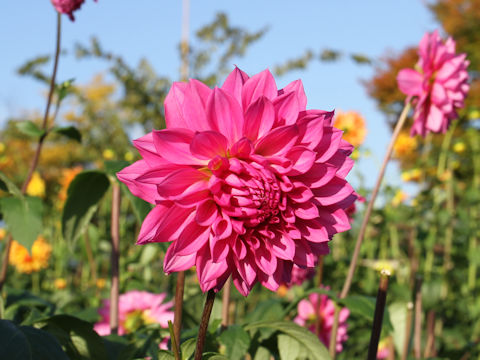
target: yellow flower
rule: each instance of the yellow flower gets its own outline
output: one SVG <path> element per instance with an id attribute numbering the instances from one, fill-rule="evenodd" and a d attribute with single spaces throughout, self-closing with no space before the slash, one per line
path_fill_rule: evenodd
<path id="1" fill-rule="evenodd" d="M 394 274 L 395 264 L 394 265 L 391 261 L 385 260 L 379 260 L 375 263 L 374 267 L 376 271 L 380 272 L 384 271 L 383 272 L 390 274 L 388 275 L 392 275 Z"/>
<path id="2" fill-rule="evenodd" d="M 2 142 L 0 142 L 0 153 L 3 153 L 4 152 L 6 147 L 4 143 Z"/>
<path id="3" fill-rule="evenodd" d="M 0 240 L 3 240 L 5 238 L 6 234 L 6 230 L 4 228 L 0 228 Z"/>
<path id="4" fill-rule="evenodd" d="M 66 288 L 67 284 L 66 280 L 63 278 L 57 278 L 56 280 L 55 278 L 54 284 L 55 288 L 61 290 Z"/>
<path id="5" fill-rule="evenodd" d="M 285 297 L 288 291 L 288 289 L 286 285 L 282 284 L 282 286 L 281 284 L 277 290 L 277 294 L 281 297 Z"/>
<path id="6" fill-rule="evenodd" d="M 96 281 L 96 287 L 99 289 L 103 289 L 106 285 L 106 279 L 102 278 L 98 278 Z"/>
<path id="7" fill-rule="evenodd" d="M 459 154 L 463 153 L 466 149 L 466 147 L 465 143 L 461 142 L 458 142 L 454 144 L 453 148 L 454 152 L 455 152 Z"/>
<path id="8" fill-rule="evenodd" d="M 396 207 L 402 203 L 408 198 L 408 194 L 400 190 L 398 190 L 394 196 L 392 200 L 392 204 L 395 208 Z"/>
<path id="9" fill-rule="evenodd" d="M 108 98 L 113 94 L 115 90 L 115 86 L 112 84 L 105 83 L 104 79 L 102 74 L 98 74 L 94 76 L 91 84 L 89 84 L 83 88 L 86 99 L 91 102 L 96 102 L 103 101 Z"/>
<path id="10" fill-rule="evenodd" d="M 106 160 L 112 160 L 115 156 L 115 154 L 113 150 L 111 149 L 107 149 L 103 151 L 103 158 Z"/>
<path id="11" fill-rule="evenodd" d="M 346 112 L 337 112 L 334 123 L 334 127 L 344 131 L 343 139 L 347 141 L 355 147 L 357 147 L 361 145 L 365 139 L 366 133 L 366 124 L 364 118 L 358 113 L 354 111 L 350 111 Z"/>
<path id="12" fill-rule="evenodd" d="M 412 137 L 406 132 L 401 132 L 398 137 L 394 145 L 394 154 L 396 158 L 404 159 L 412 157 L 416 152 L 417 146 L 417 142 L 416 138 Z"/>
<path id="13" fill-rule="evenodd" d="M 12 242 L 10 253 L 9 263 L 14 266 L 20 272 L 29 274 L 45 268 L 48 266 L 48 261 L 50 257 L 52 249 L 51 245 L 41 236 L 39 236 L 32 245 L 31 254 L 29 252 L 25 247 L 16 241 Z"/>
<path id="14" fill-rule="evenodd" d="M 58 197 L 61 203 L 62 203 L 66 200 L 67 196 L 67 191 L 70 184 L 76 176 L 79 173 L 83 170 L 81 166 L 76 166 L 78 167 L 63 169 L 62 172 L 61 177 L 59 181 L 61 188 L 59 192 Z"/>
<path id="15" fill-rule="evenodd" d="M 132 152 L 128 151 L 124 154 L 124 158 L 125 160 L 130 162 L 133 161 L 134 157 L 134 154 Z"/>
<path id="16" fill-rule="evenodd" d="M 38 173 L 39 172 L 34 172 L 30 181 L 27 187 L 26 193 L 31 196 L 44 197 L 45 195 L 45 190 L 46 188 L 44 180 L 42 179 Z"/>
<path id="17" fill-rule="evenodd" d="M 421 178 L 422 173 L 420 169 L 416 168 L 414 169 L 402 172 L 401 176 L 402 180 L 406 182 L 411 181 L 419 181 Z"/>

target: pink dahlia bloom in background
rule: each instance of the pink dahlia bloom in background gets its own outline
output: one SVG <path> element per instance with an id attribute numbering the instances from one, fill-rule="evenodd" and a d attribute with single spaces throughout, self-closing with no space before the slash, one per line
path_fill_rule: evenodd
<path id="1" fill-rule="evenodd" d="M 51 0 L 52 3 L 55 8 L 58 12 L 63 14 L 67 14 L 72 21 L 76 20 L 75 19 L 73 13 L 75 11 L 79 9 L 84 2 L 86 0 Z"/>
<path id="2" fill-rule="evenodd" d="M 294 264 L 292 268 L 291 277 L 290 281 L 285 285 L 289 288 L 295 285 L 301 285 L 306 281 L 311 279 L 315 276 L 316 270 L 316 268 L 302 268 Z"/>
<path id="3" fill-rule="evenodd" d="M 410 132 L 412 136 L 419 134 L 423 136 L 430 132 L 438 133 L 446 131 L 451 121 L 458 116 L 456 110 L 464 106 L 464 100 L 469 89 L 467 67 L 469 62 L 466 58 L 466 54 L 455 54 L 455 42 L 450 36 L 444 43 L 439 35 L 437 30 L 432 33 L 426 33 L 419 44 L 419 60 L 415 69 L 404 69 L 399 72 L 397 79 L 400 90 L 408 96 L 407 100 L 413 98 L 414 112 L 414 122 Z"/>
<path id="4" fill-rule="evenodd" d="M 133 290 L 119 296 L 119 336 L 136 331 L 142 325 L 157 323 L 163 328 L 168 328 L 168 320 L 173 321 L 174 314 L 171 310 L 174 302 L 171 301 L 163 303 L 166 297 L 166 293 L 155 294 L 144 291 L 139 291 Z M 104 336 L 110 334 L 109 318 L 110 314 L 110 300 L 103 300 L 103 307 L 99 309 L 99 314 L 103 317 L 100 321 L 94 325 L 94 329 L 99 335 Z M 161 342 L 162 348 L 165 348 L 168 338 Z"/>
<path id="5" fill-rule="evenodd" d="M 301 300 L 298 305 L 298 314 L 294 321 L 296 323 L 307 328 L 314 333 L 316 332 L 316 326 L 317 318 L 320 317 L 319 339 L 328 347 L 330 342 L 332 327 L 334 320 L 335 307 L 334 302 L 325 295 L 316 293 L 309 295 L 308 299 Z M 337 354 L 343 350 L 343 343 L 348 339 L 347 330 L 348 325 L 346 322 L 350 314 L 348 308 L 344 308 L 340 310 L 339 319 L 339 323 L 336 342 L 336 348 Z"/>
<path id="6" fill-rule="evenodd" d="M 197 80 L 191 80 L 187 83 L 175 82 L 165 100 L 165 113 L 167 129 L 152 132 L 133 142 L 143 158 L 118 173 L 118 178 L 127 185 L 133 194 L 156 205 L 143 222 L 137 244 L 172 241 L 164 260 L 164 271 L 168 273 L 186 270 L 195 265 L 202 291 L 220 290 L 230 274 L 239 292 L 246 296 L 257 281 L 274 292 L 282 284 L 290 281 L 293 264 L 305 268 L 314 268 L 318 255 L 329 253 L 328 242 L 335 233 L 349 229 L 350 225 L 345 211 L 357 197 L 345 178 L 354 163 L 348 156 L 354 148 L 342 139 L 342 132 L 332 126 L 333 112 L 306 109 L 307 101 L 301 81 L 294 81 L 279 91 L 271 73 L 267 70 L 250 77 L 237 68 L 227 78 L 222 87 L 212 89 Z"/>

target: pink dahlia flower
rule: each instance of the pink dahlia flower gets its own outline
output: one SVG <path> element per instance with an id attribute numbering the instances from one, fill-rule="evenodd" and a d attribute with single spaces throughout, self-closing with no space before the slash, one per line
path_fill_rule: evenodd
<path id="1" fill-rule="evenodd" d="M 188 83 L 174 83 L 165 101 L 166 129 L 152 132 L 133 142 L 143 158 L 118 173 L 118 178 L 127 185 L 133 194 L 156 205 L 143 222 L 137 244 L 173 241 L 165 255 L 164 268 L 166 273 L 186 270 L 195 265 L 202 290 L 220 290 L 230 274 L 239 292 L 246 296 L 257 282 L 274 291 L 283 283 L 289 282 L 293 265 L 313 268 L 318 255 L 329 253 L 328 242 L 335 233 L 349 229 L 350 225 L 345 210 L 355 199 L 354 191 L 345 179 L 354 162 L 348 157 L 354 147 L 342 140 L 342 132 L 332 126 L 333 113 L 319 110 L 306 110 L 306 99 L 301 81 L 295 81 L 278 91 L 273 76 L 266 70 L 250 78 L 237 67 L 227 78 L 222 87 L 212 89 L 197 80 L 192 80 Z"/>
<path id="2" fill-rule="evenodd" d="M 52 3 L 55 8 L 58 12 L 63 14 L 67 14 L 72 21 L 76 20 L 75 19 L 73 13 L 75 11 L 79 9 L 84 2 L 86 0 L 51 0 Z"/>
<path id="3" fill-rule="evenodd" d="M 289 288 L 293 286 L 294 285 L 301 285 L 306 281 L 311 279 L 315 276 L 316 270 L 315 268 L 302 268 L 294 264 L 292 268 L 291 276 L 291 280 L 285 285 Z"/>
<path id="4" fill-rule="evenodd" d="M 410 132 L 412 136 L 419 134 L 423 136 L 430 132 L 438 133 L 446 131 L 451 121 L 458 116 L 456 110 L 464 106 L 464 100 L 469 89 L 467 67 L 469 62 L 466 58 L 466 54 L 455 54 L 456 43 L 450 36 L 444 43 L 436 30 L 432 33 L 426 33 L 419 44 L 419 60 L 416 66 L 417 70 L 411 69 L 404 69 L 399 72 L 397 79 L 400 90 L 408 96 L 407 101 L 414 96 L 414 122 Z"/>
<path id="5" fill-rule="evenodd" d="M 335 307 L 334 302 L 325 295 L 316 293 L 309 295 L 308 299 L 301 300 L 298 305 L 298 314 L 294 321 L 297 324 L 308 327 L 308 329 L 314 333 L 316 332 L 316 323 L 319 316 L 320 318 L 319 339 L 328 347 L 330 342 L 332 327 L 334 320 Z M 339 324 L 337 334 L 336 348 L 337 354 L 343 350 L 343 343 L 348 339 L 347 330 L 348 325 L 346 321 L 350 313 L 346 307 L 340 310 L 339 319 Z"/>
<path id="6" fill-rule="evenodd" d="M 173 321 L 174 313 L 170 311 L 173 304 L 172 300 L 164 303 L 166 293 L 155 294 L 144 291 L 139 291 L 133 290 L 119 296 L 119 336 L 136 331 L 140 326 L 148 324 L 157 323 L 163 328 L 168 328 L 168 320 Z M 94 325 L 94 329 L 99 335 L 104 336 L 110 334 L 109 318 L 110 314 L 110 300 L 103 300 L 103 307 L 99 309 L 99 314 L 103 317 L 100 321 Z M 161 345 L 166 345 L 165 338 Z"/>

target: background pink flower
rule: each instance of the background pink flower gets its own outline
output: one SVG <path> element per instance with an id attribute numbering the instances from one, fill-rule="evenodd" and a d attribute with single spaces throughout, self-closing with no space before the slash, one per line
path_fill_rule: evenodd
<path id="1" fill-rule="evenodd" d="M 311 279 L 315 276 L 316 270 L 316 268 L 302 268 L 294 264 L 292 268 L 291 279 L 286 285 L 289 288 L 293 286 L 294 285 L 301 285 L 306 281 Z"/>
<path id="2" fill-rule="evenodd" d="M 75 19 L 73 13 L 73 12 L 79 9 L 84 2 L 86 0 L 51 0 L 52 3 L 56 10 L 61 13 L 66 14 L 67 14 L 72 21 L 76 20 Z"/>
<path id="3" fill-rule="evenodd" d="M 228 77 L 222 87 L 211 89 L 195 79 L 187 83 L 174 83 L 165 101 L 166 129 L 150 133 L 133 142 L 143 158 L 118 173 L 118 178 L 127 185 L 132 193 L 155 205 L 144 221 L 138 239 L 138 244 L 172 241 L 164 260 L 164 272 L 184 271 L 195 265 L 202 290 L 220 290 L 230 274 L 239 292 L 246 296 L 257 282 L 274 291 L 282 284 L 290 281 L 293 264 L 306 268 L 312 268 L 316 265 L 317 255 L 329 253 L 328 242 L 335 233 L 349 229 L 350 225 L 345 211 L 357 197 L 345 178 L 354 162 L 348 157 L 353 147 L 342 139 L 342 132 L 332 126 L 333 113 L 319 110 L 305 110 L 307 101 L 301 81 L 294 81 L 281 90 L 277 89 L 274 79 L 268 69 L 250 78 L 237 67 Z"/>
<path id="4" fill-rule="evenodd" d="M 163 303 L 166 293 L 155 294 L 144 291 L 139 291 L 133 290 L 119 296 L 119 335 L 123 335 L 134 331 L 142 325 L 148 324 L 157 323 L 163 328 L 168 328 L 168 320 L 173 322 L 174 314 L 171 310 L 173 303 L 172 301 Z M 100 336 L 110 335 L 109 317 L 110 311 L 110 300 L 103 300 L 103 307 L 99 309 L 99 314 L 103 317 L 100 321 L 94 325 L 94 329 Z"/>
<path id="5" fill-rule="evenodd" d="M 301 300 L 298 305 L 298 314 L 294 321 L 296 323 L 302 326 L 308 327 L 309 330 L 315 333 L 317 317 L 320 316 L 321 325 L 320 326 L 319 338 L 325 346 L 329 347 L 332 327 L 334 320 L 335 306 L 333 301 L 323 294 L 314 293 L 314 294 L 309 295 L 308 299 Z M 347 330 L 348 325 L 346 321 L 350 314 L 348 308 L 344 308 L 340 310 L 339 321 L 339 325 L 337 333 L 337 338 L 336 349 L 337 353 L 343 351 L 343 343 L 348 339 Z"/>
<path id="6" fill-rule="evenodd" d="M 466 54 L 455 54 L 455 41 L 449 37 L 444 43 L 436 30 L 432 33 L 426 33 L 420 42 L 418 54 L 420 58 L 415 69 L 404 69 L 399 72 L 397 79 L 400 90 L 410 98 L 414 97 L 414 122 L 410 132 L 412 136 L 419 134 L 423 136 L 430 132 L 445 132 L 451 121 L 458 116 L 456 110 L 464 106 L 464 100 L 469 89 L 467 67 L 469 62 L 466 58 Z"/>

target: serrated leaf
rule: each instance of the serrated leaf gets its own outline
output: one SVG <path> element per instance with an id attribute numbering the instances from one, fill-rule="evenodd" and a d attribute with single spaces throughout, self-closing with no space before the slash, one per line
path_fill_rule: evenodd
<path id="1" fill-rule="evenodd" d="M 247 352 L 250 345 L 250 336 L 242 327 L 237 325 L 231 326 L 222 333 L 219 338 L 220 342 L 226 346 L 226 354 L 229 359 L 235 360 L 239 360 L 243 358 Z"/>
<path id="2" fill-rule="evenodd" d="M 14 239 L 28 249 L 30 249 L 34 241 L 36 240 L 42 229 L 42 217 L 43 205 L 41 199 L 34 197 L 26 197 L 23 199 L 14 197 L 0 198 L 0 205 L 4 220 Z"/>
<path id="3" fill-rule="evenodd" d="M 248 331 L 264 328 L 271 328 L 291 337 L 298 341 L 303 348 L 308 359 L 313 360 L 326 360 L 331 359 L 326 348 L 312 332 L 292 322 L 284 321 L 278 321 L 274 322 L 258 322 L 245 325 L 244 329 Z"/>
<path id="4" fill-rule="evenodd" d="M 27 121 L 19 121 L 15 124 L 18 130 L 22 133 L 28 136 L 35 137 L 35 138 L 40 137 L 45 134 L 45 131 L 39 128 L 36 124 L 29 120 L 25 120 Z"/>
<path id="5" fill-rule="evenodd" d="M 18 187 L 2 172 L 0 172 L 0 189 L 6 192 L 8 192 L 14 196 L 21 198 L 23 198 L 23 195 Z"/>
<path id="6" fill-rule="evenodd" d="M 67 192 L 67 199 L 63 210 L 62 221 L 62 232 L 65 239 L 72 245 L 76 241 L 86 228 L 97 208 L 98 203 L 104 195 L 108 189 L 110 184 L 108 177 L 104 173 L 97 171 L 85 171 L 77 175 L 71 183 Z"/>
<path id="7" fill-rule="evenodd" d="M 72 126 L 67 126 L 69 127 L 56 127 L 52 129 L 52 132 L 54 132 L 81 143 L 82 137 L 81 133 L 80 132 L 76 127 Z"/>

